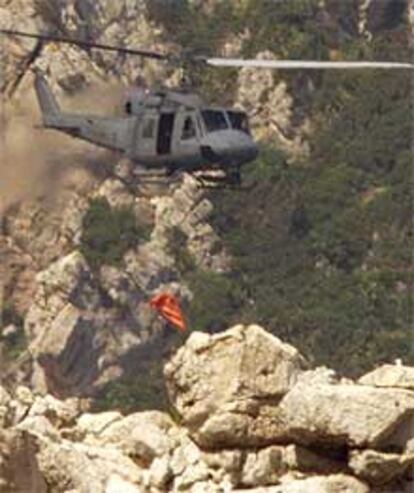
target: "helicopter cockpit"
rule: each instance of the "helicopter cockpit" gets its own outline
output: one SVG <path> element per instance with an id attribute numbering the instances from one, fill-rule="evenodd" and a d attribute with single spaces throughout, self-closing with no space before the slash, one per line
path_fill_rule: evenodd
<path id="1" fill-rule="evenodd" d="M 239 130 L 244 132 L 250 136 L 250 133 L 247 116 L 243 111 L 227 110 L 228 111 L 220 110 L 207 109 L 201 110 L 201 114 L 205 128 L 208 133 L 230 129 Z"/>

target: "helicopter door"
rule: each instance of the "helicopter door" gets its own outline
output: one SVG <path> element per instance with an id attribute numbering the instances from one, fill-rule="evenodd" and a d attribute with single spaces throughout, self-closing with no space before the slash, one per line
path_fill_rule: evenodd
<path id="1" fill-rule="evenodd" d="M 173 149 L 175 154 L 180 158 L 181 162 L 187 166 L 190 166 L 199 161 L 200 137 L 200 131 L 195 111 L 185 111 L 183 112 L 178 112 L 175 127 L 176 125 L 176 135 L 174 139 L 174 145 Z"/>
<path id="2" fill-rule="evenodd" d="M 137 155 L 150 156 L 154 156 L 156 149 L 157 127 L 157 123 L 158 116 L 154 114 L 148 114 L 143 116 L 140 125 L 139 137 L 137 140 Z"/>
<path id="3" fill-rule="evenodd" d="M 174 113 L 165 113 L 160 115 L 158 130 L 157 145 L 157 154 L 167 154 L 171 153 L 172 136 L 173 132 L 175 115 Z"/>

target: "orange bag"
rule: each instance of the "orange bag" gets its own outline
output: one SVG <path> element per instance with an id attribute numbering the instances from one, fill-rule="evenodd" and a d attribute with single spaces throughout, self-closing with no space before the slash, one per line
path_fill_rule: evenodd
<path id="1" fill-rule="evenodd" d="M 150 301 L 150 306 L 157 310 L 163 318 L 170 322 L 175 326 L 182 332 L 186 331 L 187 327 L 177 298 L 174 296 L 166 293 L 162 293 L 153 297 Z"/>

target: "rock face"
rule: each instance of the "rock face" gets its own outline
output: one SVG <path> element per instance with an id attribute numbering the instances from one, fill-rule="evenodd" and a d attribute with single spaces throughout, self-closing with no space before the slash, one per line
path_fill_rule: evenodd
<path id="1" fill-rule="evenodd" d="M 41 51 L 37 49 L 35 41 L 24 38 L 7 38 L 1 46 L 3 76 L 0 85 L 3 98 L 1 125 L 5 136 L 6 169 L 14 171 L 9 175 L 0 169 L 0 312 L 3 306 L 12 307 L 21 319 L 29 351 L 12 374 L 17 383 L 28 383 L 39 392 L 51 392 L 62 397 L 77 394 L 90 395 L 126 373 L 126 360 L 132 353 L 157 343 L 161 339 L 163 327 L 146 302 L 154 293 L 165 290 L 175 293 L 185 301 L 193 296 L 185 282 L 170 245 L 171 230 L 178 230 L 182 238 L 181 249 L 187 249 L 195 265 L 203 269 L 224 272 L 230 261 L 208 219 L 213 207 L 191 177 L 184 177 L 181 183 L 159 188 L 142 186 L 129 161 L 57 133 L 32 131 L 40 118 L 33 87 L 33 75 L 30 69 L 35 67 L 43 71 L 63 108 L 72 111 L 111 114 L 121 109 L 127 89 L 139 74 L 150 84 L 157 80 L 177 79 L 177 72 L 161 64 L 148 61 L 143 66 L 139 58 L 119 56 L 110 52 L 88 52 L 75 46 L 46 44 Z M 100 2 L 65 0 L 19 0 L 15 2 L 0 2 L 0 28 L 34 31 L 55 31 L 61 34 L 116 45 L 144 44 L 156 50 L 172 51 L 161 40 L 162 31 L 149 20 L 145 1 Z M 89 208 L 90 199 L 106 198 L 112 207 L 128 207 L 140 222 L 144 216 L 147 227 L 152 230 L 150 239 L 127 251 L 120 265 L 103 265 L 99 272 L 93 271 L 80 253 L 84 217 Z M 0 331 L 12 322 L 3 321 L 0 313 Z"/>
<path id="2" fill-rule="evenodd" d="M 388 389 L 366 388 L 356 385 L 324 385 L 306 386 L 299 384 L 290 391 L 281 402 L 279 407 L 284 420 L 287 435 L 303 443 L 348 444 L 357 447 L 369 446 L 373 447 L 390 446 L 404 446 L 407 439 L 401 438 L 402 443 L 398 443 L 399 439 L 393 437 L 397 427 L 401 430 L 406 429 L 410 426 L 414 407 L 414 397 L 413 393 L 396 389 Z"/>
<path id="3" fill-rule="evenodd" d="M 363 376 L 357 382 L 364 385 L 369 385 L 379 387 L 391 387 L 414 390 L 414 368 L 400 365 L 382 365 L 382 366 Z"/>
<path id="4" fill-rule="evenodd" d="M 295 382 L 299 374 L 305 367 L 305 360 L 296 349 L 271 336 L 258 326 L 238 326 L 217 336 L 195 333 L 167 366 L 165 372 L 168 389 L 185 423 L 193 433 L 194 438 L 203 446 L 212 447 L 217 446 L 261 445 L 272 442 L 270 428 L 274 429 L 276 435 L 280 433 L 279 410 L 274 406 Z"/>
<path id="5" fill-rule="evenodd" d="M 100 413 L 88 413 L 88 403 L 74 398 L 61 401 L 49 395 L 35 395 L 27 387 L 18 387 L 11 395 L 0 387 L 1 431 L 0 491 L 38 493 L 82 492 L 89 493 L 218 493 L 247 491 L 251 493 L 368 493 L 412 491 L 413 429 L 405 421 L 414 414 L 413 391 L 394 388 L 381 388 L 339 379 L 327 368 L 306 369 L 306 363 L 296 349 L 256 326 L 239 325 L 217 335 L 194 333 L 166 366 L 165 371 L 172 404 L 181 415 L 178 421 L 162 411 L 147 411 L 124 416 L 116 410 Z"/>

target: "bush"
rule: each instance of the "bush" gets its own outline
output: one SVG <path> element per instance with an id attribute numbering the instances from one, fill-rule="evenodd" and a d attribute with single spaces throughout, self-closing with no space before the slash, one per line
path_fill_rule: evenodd
<path id="1" fill-rule="evenodd" d="M 168 401 L 165 388 L 162 379 L 162 374 L 157 371 L 149 371 L 149 368 L 144 368 L 133 377 L 125 378 L 107 384 L 98 395 L 94 403 L 93 412 L 100 412 L 117 409 L 126 414 L 134 412 L 157 409 L 164 410 L 168 410 Z"/>
<path id="2" fill-rule="evenodd" d="M 217 273 L 197 270 L 189 278 L 190 289 L 193 293 L 193 298 L 189 306 L 188 314 L 189 326 L 191 330 L 199 330 L 211 332 L 215 332 L 228 328 L 234 320 L 234 315 L 240 311 L 240 307 L 243 297 L 242 293 L 238 284 L 228 277 Z"/>
<path id="3" fill-rule="evenodd" d="M 223 194 L 215 200 L 214 224 L 234 259 L 233 278 L 238 278 L 238 287 L 246 300 L 232 311 L 220 305 L 228 302 L 218 296 L 217 292 L 225 293 L 224 287 L 200 288 L 209 308 L 208 314 L 197 308 L 198 316 L 204 317 L 204 325 L 215 324 L 214 307 L 227 318 L 260 323 L 280 337 L 292 343 L 317 364 L 325 364 L 351 376 L 355 376 L 377 364 L 400 357 L 409 365 L 414 361 L 412 338 L 412 239 L 413 235 L 411 163 L 412 103 L 409 74 L 403 71 L 397 74 L 377 73 L 323 74 L 315 91 L 313 109 L 314 134 L 309 162 L 285 164 L 269 147 L 252 168 L 246 167 L 247 178 L 254 175 L 258 185 L 247 195 Z M 398 46 L 393 50 L 388 42 L 389 58 L 404 59 Z"/>
<path id="4" fill-rule="evenodd" d="M 173 227 L 168 233 L 168 248 L 170 253 L 174 258 L 176 267 L 181 274 L 181 275 L 186 276 L 190 272 L 194 271 L 196 267 L 196 264 L 194 259 L 187 247 L 187 236 L 177 227 Z"/>
<path id="5" fill-rule="evenodd" d="M 141 241 L 145 241 L 149 239 L 150 231 L 148 225 L 138 223 L 132 209 L 126 207 L 112 208 L 105 198 L 98 198 L 90 201 L 89 208 L 83 220 L 83 229 L 80 249 L 90 265 L 97 270 L 102 264 L 118 265 L 121 263 L 123 256 L 127 250 L 134 247 Z"/>

